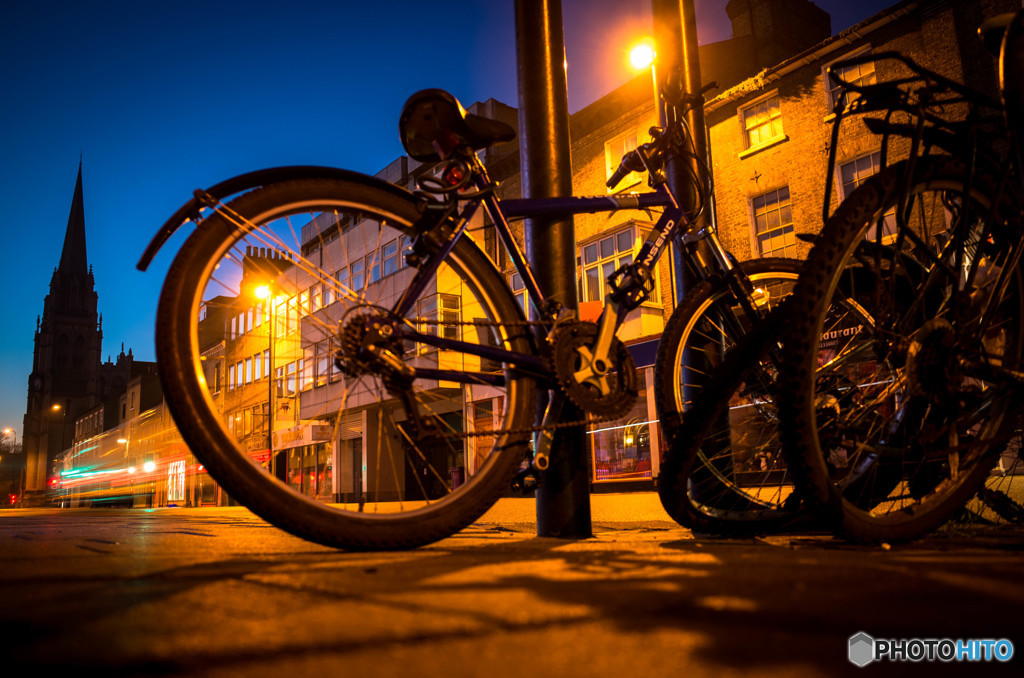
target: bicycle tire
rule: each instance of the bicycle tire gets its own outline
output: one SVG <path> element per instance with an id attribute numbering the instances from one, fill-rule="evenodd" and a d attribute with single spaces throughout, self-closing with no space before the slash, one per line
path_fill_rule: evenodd
<path id="1" fill-rule="evenodd" d="M 698 283 L 671 315 L 659 345 L 656 380 L 658 413 L 670 447 L 661 464 L 657 488 L 664 509 L 680 524 L 701 533 L 736 536 L 775 531 L 794 524 L 804 513 L 789 477 L 777 435 L 777 420 L 772 394 L 775 379 L 774 368 L 767 362 L 731 360 L 726 357 L 753 329 L 736 307 L 734 293 L 722 278 L 714 278 Z M 759 309 L 766 315 L 791 293 L 802 269 L 802 260 L 766 258 L 740 262 L 739 269 L 758 288 Z M 747 342 L 744 353 L 763 354 L 767 349 L 769 333 L 759 332 L 759 343 Z M 760 366 L 759 388 L 742 389 L 754 366 Z M 733 320 L 733 329 L 718 320 L 725 314 Z"/>
<path id="2" fill-rule="evenodd" d="M 1019 233 L 1019 207 L 1012 195 L 993 205 L 997 183 L 988 172 L 969 173 L 959 160 L 937 156 L 896 163 L 867 180 L 843 201 L 825 225 L 792 297 L 793 310 L 784 340 L 781 389 L 783 443 L 792 454 L 791 469 L 812 502 L 827 512 L 836 532 L 855 542 L 891 542 L 912 540 L 936 528 L 967 501 L 984 481 L 1013 428 L 1014 388 L 1004 379 L 985 374 L 1020 369 L 1024 291 L 1019 263 L 1008 260 Z M 848 269 L 873 282 L 855 297 L 860 310 L 849 314 L 829 312 L 832 299 Z M 881 237 L 886 228 L 891 232 L 888 243 Z M 1000 279 L 1006 283 L 1001 292 L 995 289 Z"/>
<path id="3" fill-rule="evenodd" d="M 391 239 L 400 246 L 422 213 L 417 201 L 370 177 L 359 183 L 335 178 L 309 178 L 272 184 L 242 195 L 205 218 L 172 261 L 160 298 L 157 320 L 158 367 L 169 409 L 191 451 L 229 495 L 274 525 L 309 541 L 343 549 L 402 549 L 423 545 L 453 534 L 481 516 L 507 487 L 527 453 L 535 406 L 535 378 L 499 364 L 410 341 L 382 344 L 376 355 L 388 354 L 392 361 L 424 368 L 460 365 L 473 375 L 496 374 L 488 383 L 418 379 L 409 399 L 438 433 L 414 440 L 408 434 L 410 415 L 382 383 L 383 368 L 350 360 L 388 304 L 404 291 L 417 268 L 392 259 L 381 260 L 383 277 L 357 285 L 354 271 L 392 254 Z M 533 340 L 524 327 L 522 313 L 496 268 L 467 236 L 459 240 L 412 310 L 418 314 L 432 306 L 436 319 L 434 334 L 456 333 L 465 342 L 499 344 L 522 353 L 534 353 Z M 305 434 L 309 421 L 326 428 L 317 429 L 325 444 L 302 449 L 297 476 L 280 477 L 280 454 L 301 454 L 282 443 L 264 444 L 272 460 L 247 452 L 257 438 L 238 432 L 230 400 L 260 381 L 239 366 L 236 389 L 210 385 L 208 366 L 204 371 L 202 308 L 218 302 L 232 312 L 251 303 L 244 293 L 262 277 L 279 286 L 282 298 L 256 307 L 255 326 L 250 330 L 251 309 L 238 317 L 247 331 L 236 338 L 223 319 L 224 342 L 207 355 L 255 353 L 265 366 L 271 350 L 281 351 L 262 376 L 263 400 L 272 400 L 274 441 Z M 294 357 L 297 375 L 304 375 L 310 349 L 316 359 L 312 386 L 290 378 Z M 327 227 L 313 240 L 299 236 L 296 227 L 318 220 Z M 322 306 L 301 314 L 306 280 Z M 316 461 L 316 479 L 307 472 L 310 449 L 324 455 L 326 446 L 331 461 Z M 290 429 L 277 418 L 288 402 L 295 408 Z M 269 416 L 263 415 L 251 427 L 265 438 Z M 256 245 L 273 247 L 278 253 L 244 249 Z M 420 317 L 403 320 L 420 330 Z M 457 467 L 467 478 L 451 480 Z"/>

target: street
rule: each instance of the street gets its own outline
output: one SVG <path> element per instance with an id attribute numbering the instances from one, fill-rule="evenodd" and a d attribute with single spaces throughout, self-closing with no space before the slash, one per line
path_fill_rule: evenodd
<path id="1" fill-rule="evenodd" d="M 877 673 L 1020 673 L 1019 661 L 971 666 L 923 661 L 915 664 L 879 663 L 859 669 L 847 659 L 848 638 L 862 631 L 876 638 L 1009 639 L 1019 651 L 1024 642 L 1024 529 L 949 528 L 921 542 L 888 548 L 849 545 L 822 534 L 721 541 L 700 538 L 668 520 L 652 494 L 593 495 L 594 538 L 575 541 L 536 538 L 532 499 L 503 499 L 482 520 L 452 538 L 411 552 L 347 553 L 316 546 L 287 535 L 240 508 L 131 510 L 12 510 L 0 512 L 0 592 L 5 676 L 100 669 L 107 675 L 218 676 L 706 676 L 826 676 Z"/>

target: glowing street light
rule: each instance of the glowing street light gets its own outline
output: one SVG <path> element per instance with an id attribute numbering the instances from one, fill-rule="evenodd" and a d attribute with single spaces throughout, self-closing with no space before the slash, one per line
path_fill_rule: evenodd
<path id="1" fill-rule="evenodd" d="M 645 40 L 633 47 L 630 53 L 630 64 L 637 70 L 643 70 L 651 66 L 655 58 L 655 53 L 653 45 L 649 40 Z"/>

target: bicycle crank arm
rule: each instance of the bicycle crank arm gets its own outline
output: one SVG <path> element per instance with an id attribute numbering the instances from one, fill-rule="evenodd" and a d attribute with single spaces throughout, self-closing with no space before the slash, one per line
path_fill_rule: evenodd
<path id="1" fill-rule="evenodd" d="M 602 395 L 606 395 L 611 391 L 608 382 L 608 375 L 611 365 L 609 354 L 618 324 L 619 304 L 610 298 L 603 314 L 602 313 L 596 341 L 592 349 L 586 346 L 581 346 L 577 350 L 581 360 L 582 368 L 574 373 L 574 377 L 577 383 L 588 384 L 597 388 Z"/>

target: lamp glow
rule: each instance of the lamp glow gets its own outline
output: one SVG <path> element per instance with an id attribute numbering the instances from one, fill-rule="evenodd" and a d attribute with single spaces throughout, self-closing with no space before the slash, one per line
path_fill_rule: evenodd
<path id="1" fill-rule="evenodd" d="M 633 67 L 638 70 L 642 70 L 647 68 L 654 62 L 655 54 L 653 47 L 649 42 L 645 41 L 635 46 L 630 53 L 630 62 Z"/>

